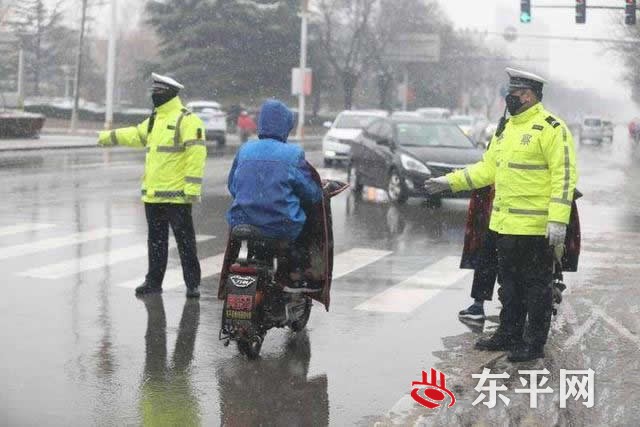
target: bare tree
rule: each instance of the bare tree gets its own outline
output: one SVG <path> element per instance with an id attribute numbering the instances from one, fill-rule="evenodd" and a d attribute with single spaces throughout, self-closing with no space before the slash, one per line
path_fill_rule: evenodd
<path id="1" fill-rule="evenodd" d="M 379 0 L 321 0 L 319 4 L 319 17 L 320 39 L 325 49 L 328 61 L 340 79 L 344 93 L 344 109 L 350 109 L 353 104 L 354 92 L 359 80 L 371 64 L 374 52 L 369 43 L 371 34 L 372 17 L 375 3 Z"/>
<path id="2" fill-rule="evenodd" d="M 13 7 L 12 19 L 10 24 L 14 31 L 21 41 L 21 46 L 27 56 L 27 71 L 32 77 L 34 95 L 40 95 L 42 75 L 55 64 L 56 55 L 60 47 L 56 45 L 55 40 L 60 37 L 63 15 L 61 10 L 62 0 L 58 1 L 51 9 L 47 8 L 44 0 L 19 0 Z"/>

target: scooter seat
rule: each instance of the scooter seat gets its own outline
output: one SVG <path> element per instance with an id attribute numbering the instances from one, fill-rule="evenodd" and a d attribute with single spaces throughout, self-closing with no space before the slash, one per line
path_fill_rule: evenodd
<path id="1" fill-rule="evenodd" d="M 241 224 L 234 227 L 231 231 L 231 237 L 236 240 L 249 240 L 253 241 L 260 240 L 273 240 L 264 236 L 261 231 L 257 227 L 247 224 Z"/>

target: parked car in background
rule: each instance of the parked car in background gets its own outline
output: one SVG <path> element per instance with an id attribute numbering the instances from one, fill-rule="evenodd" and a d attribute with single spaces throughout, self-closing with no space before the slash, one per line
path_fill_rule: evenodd
<path id="1" fill-rule="evenodd" d="M 603 124 L 603 133 L 604 139 L 606 139 L 610 144 L 613 140 L 614 136 L 614 126 L 612 122 L 604 119 Z"/>
<path id="2" fill-rule="evenodd" d="M 342 112 L 338 115 L 333 123 L 329 122 L 325 122 L 325 127 L 329 128 L 322 141 L 322 147 L 324 159 L 324 165 L 327 166 L 337 161 L 344 162 L 349 161 L 351 148 L 350 143 L 361 133 L 363 128 L 367 126 L 373 121 L 380 118 L 387 117 L 388 113 L 382 110 L 347 110 Z"/>
<path id="3" fill-rule="evenodd" d="M 599 145 L 602 143 L 604 136 L 604 131 L 603 120 L 598 117 L 585 117 L 582 122 L 580 130 L 580 135 L 579 144 L 594 143 Z"/>
<path id="4" fill-rule="evenodd" d="M 395 111 L 390 115 L 391 119 L 418 119 L 423 118 L 421 114 L 415 111 Z"/>
<path id="5" fill-rule="evenodd" d="M 185 107 L 198 116 L 203 121 L 205 128 L 206 140 L 213 140 L 217 141 L 219 145 L 225 145 L 226 141 L 227 127 L 226 114 L 219 103 L 214 101 L 191 101 Z"/>
<path id="6" fill-rule="evenodd" d="M 406 202 L 409 197 L 423 197 L 438 203 L 443 195 L 432 197 L 428 196 L 423 187 L 426 178 L 441 176 L 479 161 L 484 151 L 477 148 L 458 126 L 450 122 L 407 118 L 394 119 L 382 118 L 371 123 L 358 137 L 352 145 L 351 158 L 348 169 L 348 176 L 352 190 L 358 193 L 364 185 L 385 189 L 390 201 L 399 204 Z M 444 197 L 453 197 L 453 193 L 445 193 Z M 456 197 L 469 196 L 464 193 Z"/>
<path id="7" fill-rule="evenodd" d="M 419 108 L 414 111 L 420 114 L 423 118 L 427 119 L 438 120 L 445 120 L 451 118 L 451 110 L 447 108 Z"/>

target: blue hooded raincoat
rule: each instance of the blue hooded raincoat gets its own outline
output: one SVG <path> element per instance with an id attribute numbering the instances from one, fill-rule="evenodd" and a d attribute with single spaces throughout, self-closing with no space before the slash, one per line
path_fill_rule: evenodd
<path id="1" fill-rule="evenodd" d="M 234 200 L 227 214 L 227 220 L 231 228 L 240 224 L 248 224 L 258 227 L 264 235 L 271 238 L 291 240 L 297 239 L 303 228 L 306 218 L 302 205 L 317 203 L 322 199 L 322 190 L 313 180 L 310 170 L 301 147 L 285 143 L 294 124 L 293 114 L 281 101 L 270 100 L 264 103 L 261 109 L 258 127 L 259 140 L 250 141 L 242 145 L 235 158 L 228 179 L 228 188 Z"/>

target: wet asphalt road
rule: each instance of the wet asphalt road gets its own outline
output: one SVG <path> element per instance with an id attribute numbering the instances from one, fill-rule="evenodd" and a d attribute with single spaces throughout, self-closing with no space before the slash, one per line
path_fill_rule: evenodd
<path id="1" fill-rule="evenodd" d="M 233 150 L 209 154 L 202 203 L 194 208 L 199 255 L 205 275 L 201 301 L 185 300 L 177 250 L 171 249 L 163 297 L 136 299 L 132 288 L 141 282 L 146 271 L 146 223 L 138 192 L 144 154 L 126 150 L 79 149 L 0 154 L 0 273 L 0 335 L 3 345 L 0 354 L 0 423 L 4 425 L 289 425 L 468 424 L 484 419 L 501 424 L 529 418 L 540 422 L 577 420 L 577 425 L 599 425 L 613 419 L 616 425 L 636 425 L 640 415 L 635 403 L 640 380 L 624 375 L 623 370 L 638 371 L 640 297 L 636 287 L 639 266 L 640 208 L 638 187 L 640 156 L 632 151 L 621 127 L 613 144 L 579 149 L 580 188 L 586 195 L 579 204 L 584 234 L 580 273 L 566 275 L 570 291 L 554 324 L 547 359 L 535 366 L 575 369 L 592 367 L 596 372 L 596 405 L 588 415 L 578 405 L 560 412 L 551 397 L 537 410 L 525 408 L 514 397 L 512 407 L 492 410 L 470 405 L 476 396 L 470 376 L 487 366 L 504 371 L 513 370 L 501 353 L 478 353 L 470 348 L 480 332 L 495 329 L 495 322 L 470 327 L 457 321 L 457 311 L 469 304 L 471 272 L 458 270 L 467 201 L 447 200 L 441 208 L 430 208 L 415 200 L 400 208 L 375 200 L 359 201 L 345 192 L 333 200 L 336 265 L 330 312 L 315 305 L 307 332 L 295 336 L 283 330 L 269 331 L 259 361 L 249 361 L 217 340 L 222 306 L 216 298 L 217 274 L 227 232 L 224 214 L 230 202 L 225 186 Z M 430 412 L 407 399 L 411 383 L 432 366 L 446 373 L 459 401 L 455 410 Z M 320 169 L 322 176 L 346 180 L 343 170 Z M 309 147 L 308 160 L 320 167 L 321 153 Z M 494 319 L 500 309 L 496 300 L 487 306 Z"/>

